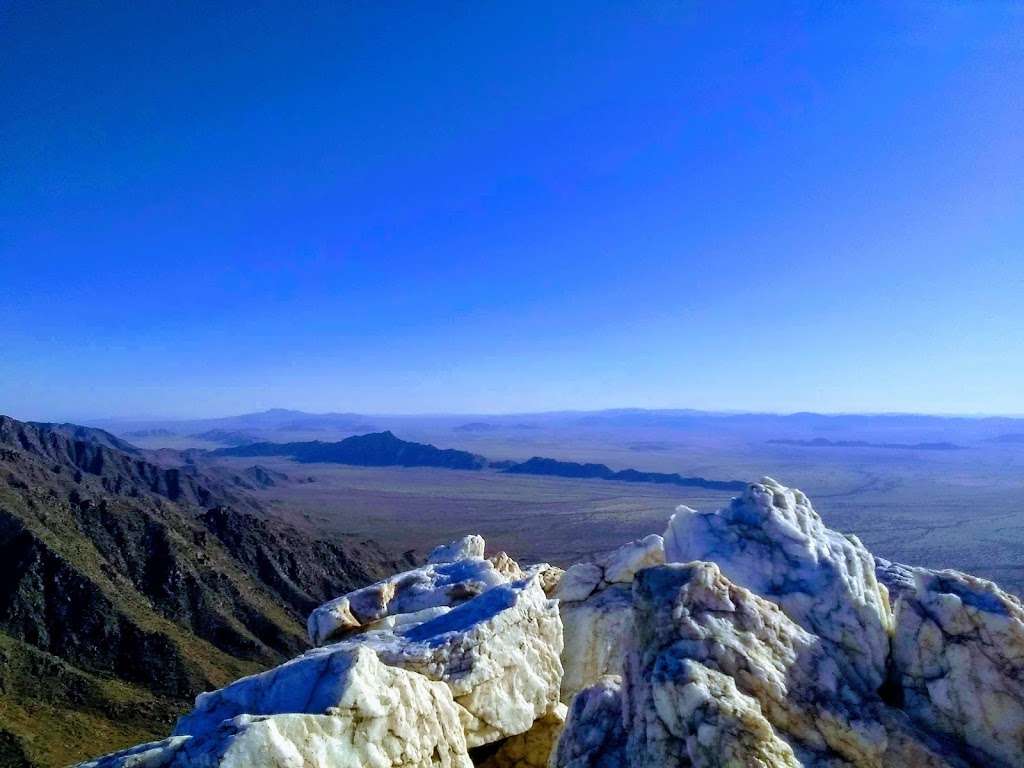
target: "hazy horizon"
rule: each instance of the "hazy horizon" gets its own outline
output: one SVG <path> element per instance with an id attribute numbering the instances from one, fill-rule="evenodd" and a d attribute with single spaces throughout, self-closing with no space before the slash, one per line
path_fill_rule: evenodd
<path id="1" fill-rule="evenodd" d="M 693 413 L 719 416 L 781 416 L 812 415 L 826 417 L 858 416 L 869 417 L 915 417 L 961 419 L 1024 419 L 1024 413 L 973 413 L 906 411 L 817 411 L 811 410 L 777 411 L 736 408 L 711 408 L 618 406 L 592 409 L 576 408 L 518 411 L 359 411 L 337 408 L 321 411 L 289 407 L 272 407 L 249 411 L 205 413 L 191 413 L 180 415 L 170 415 L 155 413 L 114 416 L 94 415 L 76 415 L 55 418 L 0 411 L 0 415 L 5 415 L 25 421 L 83 423 L 181 422 L 226 419 L 280 412 L 317 416 L 350 414 L 356 416 L 402 418 L 500 418 L 621 412 L 660 413 Z"/>

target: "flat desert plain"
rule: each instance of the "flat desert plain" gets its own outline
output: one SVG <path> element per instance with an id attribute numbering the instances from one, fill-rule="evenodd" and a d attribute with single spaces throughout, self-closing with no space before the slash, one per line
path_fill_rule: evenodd
<path id="1" fill-rule="evenodd" d="M 769 444 L 764 441 L 695 440 L 693 435 L 653 434 L 626 437 L 620 434 L 482 436 L 439 434 L 423 431 L 400 436 L 475 451 L 496 459 L 541 455 L 568 460 L 605 462 L 614 469 L 633 468 L 748 481 L 767 475 L 805 491 L 830 527 L 859 536 L 876 555 L 912 564 L 956 568 L 993 579 L 1017 594 L 1024 593 L 1024 447 L 977 443 L 952 451 L 870 448 L 820 448 Z M 732 494 L 661 485 L 505 474 L 499 470 L 463 471 L 427 468 L 365 468 L 323 464 L 300 464 L 283 458 L 217 459 L 225 468 L 240 469 L 255 463 L 288 474 L 288 480 L 256 492 L 275 514 L 324 535 L 350 534 L 374 538 L 396 549 L 425 552 L 433 545 L 473 531 L 485 535 L 492 550 L 503 549 L 525 562 L 544 560 L 563 565 L 588 554 L 652 532 L 661 532 L 677 504 L 712 510 L 726 504 Z"/>

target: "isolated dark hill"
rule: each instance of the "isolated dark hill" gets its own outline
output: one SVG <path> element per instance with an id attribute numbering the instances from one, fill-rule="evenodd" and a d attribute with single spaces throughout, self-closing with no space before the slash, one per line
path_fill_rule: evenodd
<path id="1" fill-rule="evenodd" d="M 487 463 L 483 457 L 464 451 L 452 449 L 439 449 L 432 445 L 402 440 L 389 431 L 350 437 L 338 442 L 322 442 L 258 443 L 213 451 L 213 455 L 249 457 L 266 456 L 286 456 L 304 463 L 334 463 L 361 466 L 435 467 L 476 470 L 484 467 Z"/>
<path id="2" fill-rule="evenodd" d="M 503 471 L 513 474 L 543 475 L 576 478 L 591 478 L 627 482 L 639 482 L 674 485 L 722 491 L 742 491 L 747 485 L 740 481 L 731 481 L 709 480 L 702 477 L 687 477 L 674 473 L 645 472 L 633 469 L 615 471 L 603 464 L 570 462 L 541 457 L 534 457 L 522 463 L 508 465 L 502 464 Z"/>
<path id="3" fill-rule="evenodd" d="M 166 731 L 175 714 L 185 709 L 196 693 L 288 658 L 306 647 L 303 621 L 311 606 L 401 568 L 403 564 L 369 541 L 319 541 L 280 522 L 251 514 L 257 503 L 249 498 L 245 511 L 229 506 L 241 493 L 198 471 L 174 470 L 148 462 L 143 452 L 123 453 L 105 436 L 54 425 L 24 423 L 0 416 L 0 757 L 22 755 L 34 766 L 61 765 Z"/>

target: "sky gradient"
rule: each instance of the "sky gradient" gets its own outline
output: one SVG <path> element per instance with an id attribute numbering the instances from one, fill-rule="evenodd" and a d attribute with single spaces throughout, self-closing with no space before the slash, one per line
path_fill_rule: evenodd
<path id="1" fill-rule="evenodd" d="M 495 412 L 628 407 L 1024 414 L 1024 9 L 1015 3 L 760 3 L 612 2 L 603 3 L 143 3 L 0 3 L 0 412 L 32 419 L 221 415 L 274 407 L 378 413 Z"/>

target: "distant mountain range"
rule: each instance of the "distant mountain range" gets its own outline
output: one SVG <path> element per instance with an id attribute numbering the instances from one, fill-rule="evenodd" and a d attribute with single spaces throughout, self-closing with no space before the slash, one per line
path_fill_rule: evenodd
<path id="1" fill-rule="evenodd" d="M 1010 433 L 999 435 L 991 439 L 990 442 L 1001 444 L 1024 444 L 1024 433 Z"/>
<path id="2" fill-rule="evenodd" d="M 961 450 L 965 447 L 949 442 L 893 443 L 878 443 L 856 440 L 843 440 L 835 441 L 822 438 L 816 438 L 809 440 L 780 439 L 768 440 L 767 443 L 771 444 L 818 448 L 870 448 L 912 450 L 935 450 L 940 451 Z"/>
<path id="3" fill-rule="evenodd" d="M 508 473 L 664 484 L 724 491 L 743 491 L 747 484 L 741 481 L 708 480 L 702 477 L 685 477 L 675 473 L 644 472 L 633 469 L 615 471 L 603 464 L 568 462 L 537 456 L 520 463 L 508 461 L 490 462 L 482 456 L 461 450 L 436 448 L 432 445 L 402 440 L 389 431 L 378 433 L 350 437 L 338 442 L 253 443 L 214 451 L 213 456 L 247 457 L 285 456 L 304 463 L 322 462 L 361 466 L 435 467 L 453 469 L 478 470 L 488 466 Z"/>
<path id="4" fill-rule="evenodd" d="M 286 456 L 303 463 L 314 463 L 318 462 L 365 466 L 437 467 L 452 469 L 476 470 L 487 466 L 487 459 L 465 451 L 450 449 L 439 449 L 431 445 L 405 441 L 398 438 L 389 431 L 346 438 L 338 442 L 323 442 L 319 441 L 283 443 L 261 442 L 213 451 L 213 455 L 250 457 L 269 456 Z"/>
<path id="5" fill-rule="evenodd" d="M 1024 419 L 1008 417 L 978 417 L 907 414 L 824 414 L 805 412 L 786 414 L 721 412 L 686 409 L 615 409 L 596 411 L 566 411 L 493 415 L 441 414 L 407 415 L 368 415 L 348 412 L 314 413 L 280 408 L 228 417 L 185 420 L 149 419 L 95 421 L 90 424 L 125 437 L 158 438 L 163 435 L 188 436 L 217 430 L 247 434 L 257 440 L 274 441 L 273 434 L 311 432 L 361 434 L 386 430 L 436 435 L 454 432 L 471 436 L 520 432 L 525 438 L 531 430 L 566 435 L 597 430 L 621 432 L 633 442 L 661 441 L 667 438 L 723 436 L 746 440 L 788 439 L 806 440 L 824 436 L 837 441 L 858 440 L 874 443 L 972 442 L 1013 443 L 997 439 L 1002 435 L 1024 434 Z"/>
<path id="6" fill-rule="evenodd" d="M 505 430 L 533 430 L 539 428 L 535 425 L 526 423 L 497 423 L 476 421 L 462 424 L 453 427 L 453 431 L 467 433 L 478 433 L 495 432 Z"/>
<path id="7" fill-rule="evenodd" d="M 173 437 L 177 434 L 173 431 L 165 428 L 154 428 L 150 429 L 140 429 L 128 431 L 123 433 L 124 437 L 131 438 Z"/>
<path id="8" fill-rule="evenodd" d="M 577 478 L 592 478 L 623 482 L 638 482 L 675 485 L 721 491 L 743 491 L 748 484 L 742 481 L 728 481 L 708 480 L 702 477 L 685 477 L 675 473 L 644 472 L 633 469 L 614 471 L 604 464 L 567 462 L 544 457 L 534 457 L 526 461 L 503 468 L 505 472 L 515 474 L 546 475 Z"/>
<path id="9" fill-rule="evenodd" d="M 204 432 L 196 433 L 189 436 L 201 440 L 233 446 L 242 445 L 257 442 L 259 439 L 246 432 L 236 430 L 216 429 L 212 429 Z"/>

